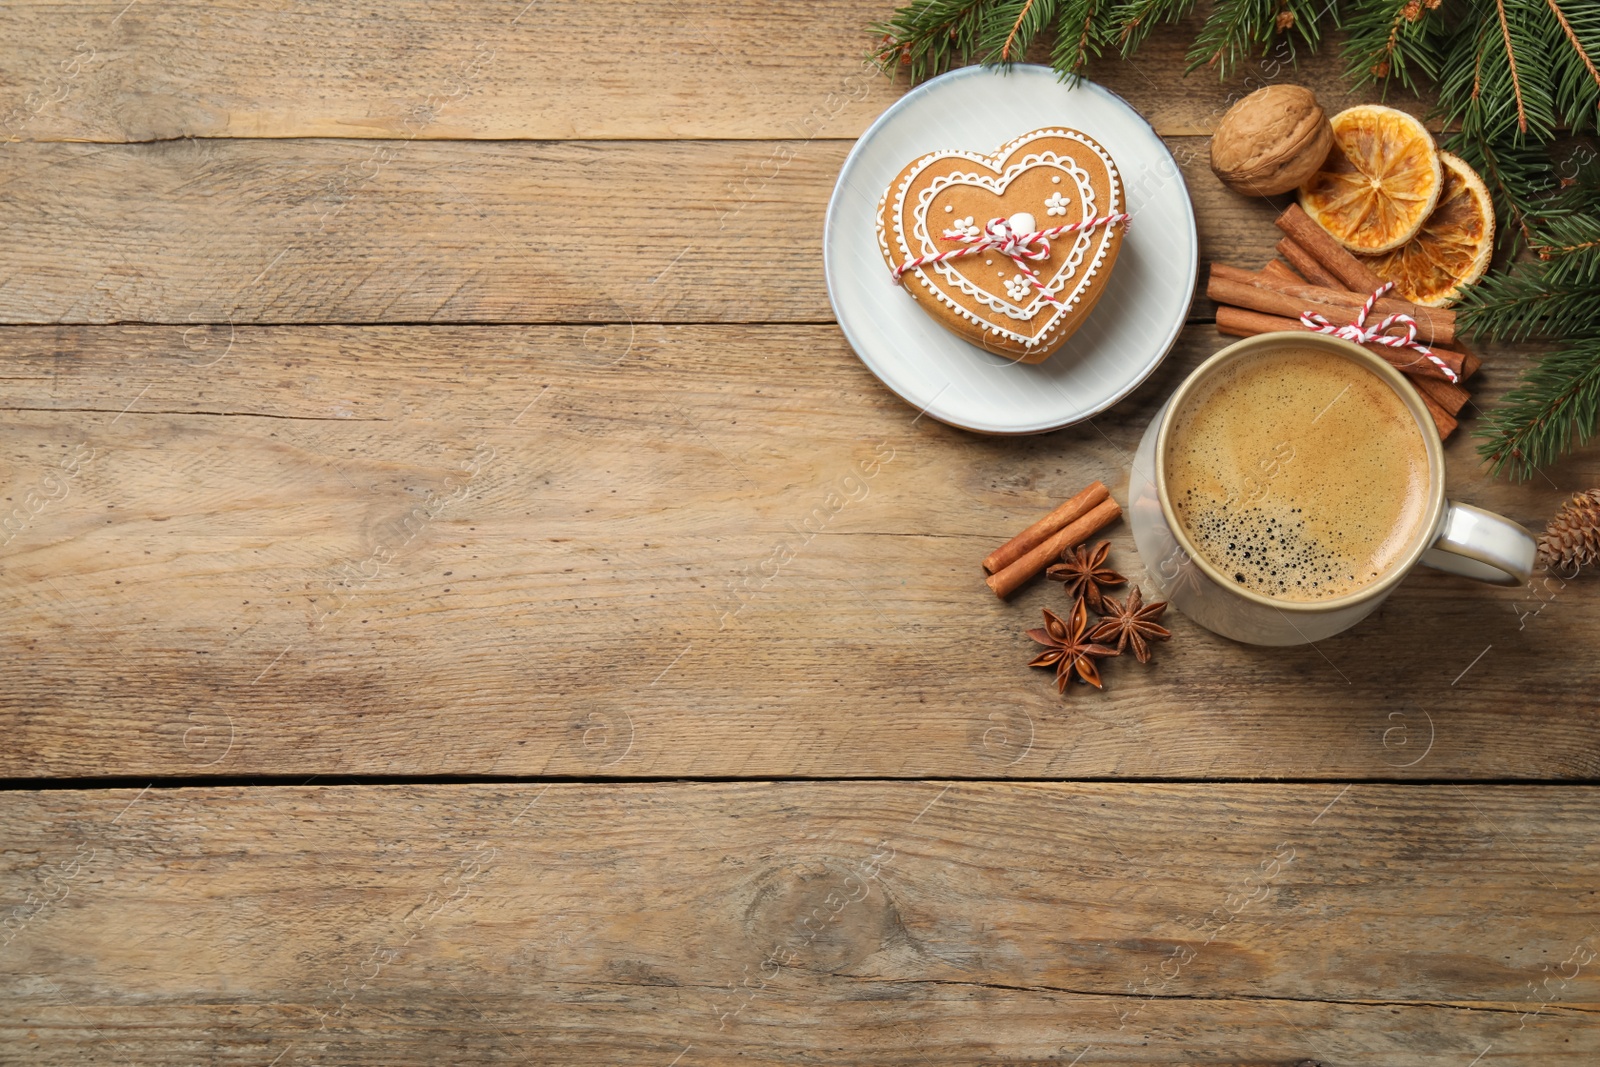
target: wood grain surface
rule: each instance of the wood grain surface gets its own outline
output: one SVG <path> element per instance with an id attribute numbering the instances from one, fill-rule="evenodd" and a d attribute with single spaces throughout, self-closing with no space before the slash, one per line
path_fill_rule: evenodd
<path id="1" fill-rule="evenodd" d="M 979 438 L 922 417 L 867 373 L 833 323 L 819 262 L 825 204 L 853 139 L 905 89 L 864 66 L 870 31 L 897 3 L 378 3 L 350 6 L 35 0 L 0 15 L 0 831 L 0 1064 L 302 1064 L 1019 1064 L 1298 1067 L 1586 1067 L 1600 1060 L 1599 678 L 1592 582 L 1546 574 L 1508 591 L 1419 570 L 1358 628 L 1307 649 L 1249 649 L 1176 618 L 1152 665 L 1111 662 L 1105 692 L 1056 693 L 1024 633 L 1062 593 L 1042 582 L 1002 604 L 982 585 L 981 557 L 1091 480 L 1125 501 L 1130 450 L 1164 398 L 1222 339 L 1202 296 L 1173 354 L 1135 394 L 1091 423 L 1022 441 Z M 1206 136 L 1232 101 L 1267 83 L 1309 84 L 1330 112 L 1376 96 L 1346 88 L 1335 51 L 1293 67 L 1281 48 L 1224 79 L 1182 72 L 1196 16 L 1089 72 L 1144 113 L 1174 152 L 1196 208 L 1203 258 L 1256 269 L 1275 255 L 1277 202 L 1239 198 L 1209 175 Z M 1520 486 L 1485 476 L 1469 433 L 1538 350 L 1491 347 L 1448 454 L 1449 494 L 1538 527 L 1567 493 L 1600 483 L 1593 449 Z M 1112 562 L 1149 587 L 1124 524 L 1116 526 Z"/>
<path id="2" fill-rule="evenodd" d="M 6 351 L 4 485 L 26 522 L 0 551 L 0 771 L 10 775 L 403 773 L 854 776 L 1596 777 L 1596 666 L 1583 656 L 1550 670 L 1552 652 L 1592 643 L 1595 618 L 1584 583 L 1545 576 L 1530 589 L 1497 589 L 1419 569 L 1373 618 L 1317 647 L 1259 650 L 1227 642 L 1177 617 L 1153 664 L 1111 663 L 1107 691 L 1054 692 L 1047 672 L 1026 669 L 1041 606 L 1065 607 L 1058 585 L 1042 582 L 1005 604 L 983 587 L 980 559 L 1062 499 L 1098 478 L 1125 502 L 1129 451 L 1171 387 L 1224 340 L 1202 324 L 1134 396 L 1091 424 L 1027 440 L 986 439 L 934 423 L 881 388 L 831 327 L 610 325 L 601 327 L 13 327 L 0 332 Z M 1600 481 L 1592 453 L 1521 486 L 1484 478 L 1465 434 L 1448 444 L 1451 495 L 1536 525 L 1570 490 Z M 1522 356 L 1494 354 L 1477 403 L 1494 403 Z M 1111 528 L 1115 565 L 1143 579 L 1125 524 Z"/>
<path id="3" fill-rule="evenodd" d="M 890 16 L 896 0 L 820 0 L 792 7 L 751 0 L 705 0 L 686 10 L 667 3 L 594 4 L 583 0 L 509 0 L 492 3 L 378 1 L 355 11 L 302 3 L 220 6 L 189 0 L 172 3 L 51 1 L 0 8 L 0 38 L 29 44 L 0 52 L 0 138 L 120 142 L 200 137 L 351 137 L 384 139 L 753 138 L 855 137 L 903 90 L 866 65 L 871 25 Z M 1205 69 L 1185 77 L 1183 56 L 1200 23 L 1192 18 L 1156 33 L 1131 61 L 1099 60 L 1088 73 L 1136 106 L 1162 134 L 1207 134 L 1232 101 L 1264 83 L 1291 81 L 1311 85 L 1330 111 L 1378 97 L 1370 90 L 1353 94 L 1340 78 L 1336 55 L 1315 56 L 1296 70 L 1285 47 L 1248 61 L 1226 82 Z M 1045 62 L 1049 48 L 1042 43 L 1031 58 Z"/>
<path id="4" fill-rule="evenodd" d="M 30 901 L 6 928 L 0 989 L 0 1043 L 12 1057 L 61 1063 L 370 1064 L 992 1064 L 996 1063 L 1338 1065 L 1592 1064 L 1600 1054 L 1600 925 L 1595 882 L 1600 795 L 1593 788 L 1287 785 L 952 784 L 930 783 L 792 783 L 246 788 L 60 791 L 11 794 L 0 875 L 7 897 Z"/>
<path id="5" fill-rule="evenodd" d="M 25 323 L 612 322 L 827 322 L 833 319 L 820 264 L 825 207 L 851 142 L 397 142 L 224 140 L 122 145 L 15 144 L 0 150 L 0 203 L 12 240 L 0 248 L 0 321 Z M 1204 137 L 1170 139 L 1195 205 L 1203 258 L 1255 268 L 1275 256 L 1277 202 L 1245 199 L 1222 186 L 1209 171 Z M 1146 191 L 1167 177 L 1153 173 L 1128 176 Z"/>

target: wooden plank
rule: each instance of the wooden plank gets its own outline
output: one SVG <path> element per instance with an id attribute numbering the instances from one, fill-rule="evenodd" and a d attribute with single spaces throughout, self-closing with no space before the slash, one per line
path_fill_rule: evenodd
<path id="1" fill-rule="evenodd" d="M 1531 589 L 1499 589 L 1420 570 L 1360 627 L 1308 649 L 1254 650 L 1212 636 L 1179 617 L 1152 665 L 1110 664 L 1104 695 L 1077 688 L 1058 698 L 1046 673 L 1025 668 L 1041 606 L 1063 607 L 1059 587 L 1042 582 L 1001 604 L 984 587 L 978 561 L 1008 537 L 1096 478 L 1126 502 L 1127 461 L 1146 422 L 1184 374 L 1226 341 L 1201 325 L 1132 398 L 1092 423 L 1028 440 L 985 439 L 938 425 L 892 396 L 853 357 L 834 327 L 541 327 L 537 328 L 39 327 L 2 330 L 0 493 L 11 510 L 0 563 L 0 775 L 428 773 L 877 776 L 1595 777 L 1600 758 L 1594 657 L 1573 656 L 1551 669 L 1552 650 L 1593 648 L 1600 620 L 1583 584 L 1543 576 Z M 1484 479 L 1468 432 L 1449 443 L 1450 495 L 1539 526 L 1571 490 L 1600 483 L 1592 450 L 1522 487 Z M 1519 351 L 1494 353 L 1475 404 L 1494 404 L 1523 364 Z M 1110 528 L 1115 565 L 1143 577 L 1125 524 Z"/>
<path id="2" fill-rule="evenodd" d="M 0 322 L 315 322 L 830 321 L 820 259 L 824 212 L 849 142 L 415 143 L 386 145 L 331 141 L 224 141 L 128 145 L 13 145 L 0 152 L 0 202 L 11 238 L 0 251 Z M 1273 255 L 1272 202 L 1242 198 L 1218 184 L 1203 159 L 1203 138 L 1175 144 L 1197 211 L 1204 254 L 1255 267 Z M 1146 185 L 1164 176 L 1130 175 Z"/>
<path id="3" fill-rule="evenodd" d="M 14 909 L 0 984 L 0 1035 L 10 1063 L 414 1064 L 516 1062 L 579 1064 L 885 1063 L 1284 1064 L 1533 1065 L 1584 1067 L 1600 1056 L 1600 918 L 1594 911 L 1600 796 L 1594 788 L 924 783 L 917 782 L 277 788 L 12 792 L 0 799 L 0 885 Z"/>
<path id="4" fill-rule="evenodd" d="M 890 15 L 896 0 L 824 0 L 792 8 L 745 0 L 706 0 L 688 16 L 674 4 L 632 3 L 597 5 L 579 0 L 511 0 L 500 4 L 376 2 L 360 14 L 287 5 L 220 7 L 194 1 L 135 5 L 53 1 L 0 9 L 0 38 L 13 43 L 0 57 L 0 138 L 113 142 L 191 137 L 534 138 L 796 138 L 857 136 L 903 89 L 867 66 L 868 26 Z M 1226 84 L 1204 70 L 1185 78 L 1183 55 L 1199 24 L 1191 19 L 1158 33 L 1132 62 L 1098 61 L 1089 73 L 1145 113 L 1163 134 L 1207 133 L 1232 100 L 1265 83 L 1292 81 L 1313 86 L 1331 111 L 1372 94 L 1351 95 L 1333 53 L 1293 67 L 1283 51 L 1250 62 Z"/>

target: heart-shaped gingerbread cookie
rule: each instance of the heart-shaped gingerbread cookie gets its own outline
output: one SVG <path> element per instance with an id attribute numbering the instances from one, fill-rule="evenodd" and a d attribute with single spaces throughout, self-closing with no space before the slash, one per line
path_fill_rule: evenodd
<path id="1" fill-rule="evenodd" d="M 976 345 L 1030 363 L 1039 363 L 1058 349 L 1083 322 L 1105 289 L 1122 241 L 1126 218 L 1122 184 L 1113 159 L 1097 142 L 1081 132 L 1061 127 L 1030 132 L 1001 147 L 994 156 L 958 150 L 935 151 L 910 163 L 892 182 L 879 205 L 877 217 L 879 248 L 897 280 L 937 322 Z"/>

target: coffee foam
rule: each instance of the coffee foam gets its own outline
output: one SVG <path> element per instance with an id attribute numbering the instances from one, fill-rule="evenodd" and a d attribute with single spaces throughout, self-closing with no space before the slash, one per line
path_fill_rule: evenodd
<path id="1" fill-rule="evenodd" d="M 1220 571 L 1254 592 L 1282 600 L 1317 601 L 1348 595 L 1381 578 L 1414 545 L 1430 493 L 1428 456 L 1421 429 L 1401 398 L 1376 374 L 1357 363 L 1317 348 L 1268 349 L 1225 366 L 1187 398 L 1169 433 L 1165 476 L 1173 508 L 1197 550 Z"/>

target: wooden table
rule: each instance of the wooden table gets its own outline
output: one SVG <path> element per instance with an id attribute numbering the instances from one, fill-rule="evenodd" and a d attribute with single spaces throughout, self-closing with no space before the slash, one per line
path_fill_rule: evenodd
<path id="1" fill-rule="evenodd" d="M 1362 626 L 1310 649 L 1258 650 L 1220 640 L 1179 617 L 1149 670 L 1113 663 L 1107 692 L 1056 694 L 1022 633 L 1061 592 L 1036 586 L 1005 605 L 984 590 L 976 562 L 992 547 L 1094 478 L 1125 497 L 1129 451 L 1163 396 L 1220 341 L 1201 299 L 1176 350 L 1136 395 L 1094 422 L 1029 440 L 987 440 L 918 417 L 863 369 L 831 321 L 819 262 L 822 210 L 852 138 L 902 90 L 861 67 L 864 30 L 890 3 L 498 4 L 245 5 L 120 0 L 7 6 L 0 18 L 3 359 L 0 747 L 0 1062 L 65 1064 L 915 1064 L 1590 1065 L 1600 1062 L 1599 610 L 1586 580 L 1501 590 L 1420 571 Z M 1180 72 L 1192 21 L 1093 74 L 1148 115 L 1184 165 L 1207 258 L 1254 266 L 1271 255 L 1274 205 L 1228 194 L 1205 169 L 1206 132 L 1241 90 L 1298 77 L 1334 108 L 1349 100 L 1332 57 L 1295 72 L 1270 58 L 1225 84 Z M 1592 449 L 1523 486 L 1487 479 L 1466 432 L 1448 444 L 1450 493 L 1538 526 L 1572 490 L 1600 483 Z M 1477 403 L 1503 395 L 1529 352 L 1490 349 Z M 1126 527 L 1114 528 L 1114 560 L 1142 579 Z"/>

